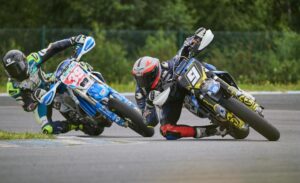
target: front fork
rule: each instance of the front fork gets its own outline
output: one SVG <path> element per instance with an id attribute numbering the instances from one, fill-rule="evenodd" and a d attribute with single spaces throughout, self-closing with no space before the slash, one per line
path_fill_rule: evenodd
<path id="1" fill-rule="evenodd" d="M 89 97 L 80 90 L 76 89 L 75 89 L 78 94 L 86 101 L 91 104 L 95 106 L 97 111 L 103 115 L 103 116 L 111 121 L 116 123 L 120 126 L 126 127 L 128 126 L 128 122 L 119 117 L 118 115 L 114 113 L 109 110 L 102 104 L 98 101 L 94 100 L 94 99 Z"/>
<path id="2" fill-rule="evenodd" d="M 227 121 L 233 126 L 239 129 L 243 129 L 245 126 L 245 122 L 244 122 L 236 116 L 231 112 L 227 110 L 222 106 L 216 102 L 206 95 L 202 95 L 200 94 L 199 98 L 201 102 L 205 104 L 219 117 Z"/>
<path id="3" fill-rule="evenodd" d="M 247 95 L 246 95 L 242 92 L 236 88 L 230 85 L 218 77 L 216 76 L 214 76 L 213 79 L 219 82 L 224 89 L 231 95 L 247 106 L 249 108 L 255 112 L 260 113 L 258 114 L 262 115 L 262 112 L 263 108 L 257 103 L 256 103 L 254 98 Z"/>

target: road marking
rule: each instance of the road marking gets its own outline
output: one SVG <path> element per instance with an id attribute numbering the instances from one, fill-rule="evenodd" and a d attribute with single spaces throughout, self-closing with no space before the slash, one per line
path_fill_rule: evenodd
<path id="1" fill-rule="evenodd" d="M 21 110 L 21 106 L 17 105 L 13 105 L 15 106 L 0 106 L 0 110 L 2 108 L 7 109 L 11 109 L 20 108 Z"/>
<path id="2" fill-rule="evenodd" d="M 18 147 L 20 146 L 13 144 L 12 144 L 5 142 L 0 142 L 0 148 L 10 148 L 14 147 L 12 148 Z"/>

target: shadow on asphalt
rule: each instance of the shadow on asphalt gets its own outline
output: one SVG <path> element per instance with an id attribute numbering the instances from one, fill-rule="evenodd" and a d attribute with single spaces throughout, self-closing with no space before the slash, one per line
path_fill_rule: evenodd
<path id="1" fill-rule="evenodd" d="M 154 139 L 150 137 L 148 138 L 146 137 L 144 138 L 140 136 L 101 136 L 94 136 L 96 137 L 83 135 L 79 135 L 75 137 L 85 138 L 102 139 L 109 139 L 113 138 L 120 139 L 135 139 L 138 141 L 145 141 L 152 142 L 150 141 L 157 142 L 162 142 L 178 141 L 180 142 L 185 141 L 192 142 L 199 141 L 215 142 L 213 141 L 220 142 L 270 142 L 270 141 L 262 139 L 257 140 L 253 139 L 240 139 L 242 140 L 234 139 L 189 139 L 191 138 L 185 139 L 169 140 L 163 139 L 165 138 L 158 139 Z"/>
<path id="2" fill-rule="evenodd" d="M 79 135 L 75 137 L 86 138 L 93 138 L 97 139 L 100 138 L 98 139 L 103 138 L 122 138 L 127 139 L 140 138 L 144 138 L 141 136 L 101 136 L 103 135 L 99 136 L 89 136 L 83 135 Z"/>
<path id="3" fill-rule="evenodd" d="M 271 142 L 267 140 L 261 140 L 245 139 L 241 140 L 233 139 L 182 139 L 174 140 L 158 139 L 148 139 L 144 141 L 151 141 L 164 142 L 162 141 L 168 142 L 172 141 L 174 142 L 178 141 L 179 142 L 186 141 L 191 142 L 200 141 L 198 142 L 202 141 L 213 142 L 213 141 L 226 142 Z"/>

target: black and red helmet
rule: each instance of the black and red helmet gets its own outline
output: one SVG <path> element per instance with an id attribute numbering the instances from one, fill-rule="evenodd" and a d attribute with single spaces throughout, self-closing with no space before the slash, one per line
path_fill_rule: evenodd
<path id="1" fill-rule="evenodd" d="M 161 74 L 161 66 L 159 60 L 156 58 L 146 56 L 138 59 L 135 63 L 132 70 L 132 73 L 136 80 L 138 86 L 145 89 L 147 92 L 156 88 L 159 82 Z"/>

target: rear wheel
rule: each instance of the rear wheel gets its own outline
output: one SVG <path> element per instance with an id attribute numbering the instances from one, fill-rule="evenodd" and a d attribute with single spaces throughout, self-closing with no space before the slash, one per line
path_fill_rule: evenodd
<path id="1" fill-rule="evenodd" d="M 126 104 L 114 98 L 110 98 L 108 104 L 109 109 L 113 111 L 118 115 L 124 119 L 126 119 L 130 122 L 129 123 L 128 127 L 131 128 L 131 129 L 144 137 L 152 137 L 154 133 L 154 129 L 152 128 L 147 127 L 143 122 L 143 118 L 140 113 Z"/>
<path id="2" fill-rule="evenodd" d="M 105 128 L 97 125 L 93 125 L 90 123 L 88 124 L 84 124 L 83 127 L 82 131 L 86 134 L 90 136 L 98 136 L 103 133 L 104 129 Z"/>
<path id="3" fill-rule="evenodd" d="M 278 130 L 265 119 L 253 111 L 236 99 L 234 98 L 227 98 L 229 99 L 222 98 L 220 102 L 225 108 L 232 112 L 238 117 L 248 124 L 255 130 L 266 138 L 271 141 L 276 141 L 280 138 L 280 134 Z"/>

